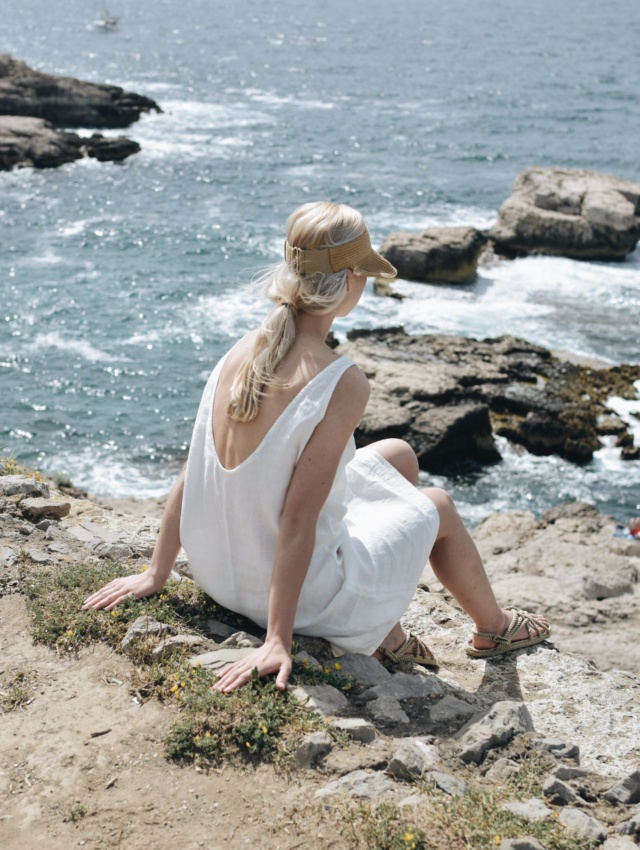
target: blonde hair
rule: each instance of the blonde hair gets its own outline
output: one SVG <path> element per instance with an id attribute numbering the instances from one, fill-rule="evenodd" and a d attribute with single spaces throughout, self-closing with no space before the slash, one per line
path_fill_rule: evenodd
<path id="1" fill-rule="evenodd" d="M 261 399 L 267 387 L 278 383 L 275 373 L 295 341 L 296 331 L 295 319 L 299 311 L 322 316 L 339 305 L 346 293 L 347 269 L 327 274 L 318 273 L 300 274 L 293 263 L 282 262 L 264 276 L 262 293 L 275 304 L 258 330 L 252 352 L 237 372 L 231 388 L 226 412 L 233 420 L 248 423 L 258 415 Z M 366 228 L 362 215 L 351 207 L 330 202 L 312 202 L 301 206 L 292 213 L 286 224 L 286 238 L 289 246 L 313 250 L 340 245 L 353 240 L 362 234 Z"/>

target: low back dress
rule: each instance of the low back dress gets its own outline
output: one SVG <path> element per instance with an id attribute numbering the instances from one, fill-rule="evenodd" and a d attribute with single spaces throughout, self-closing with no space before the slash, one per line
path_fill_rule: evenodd
<path id="1" fill-rule="evenodd" d="M 411 600 L 437 534 L 439 522 L 436 506 L 378 453 L 369 447 L 357 450 L 352 436 L 341 458 L 332 487 L 317 521 L 315 547 L 299 599 L 294 626 L 295 633 L 328 639 L 338 651 L 372 654 L 405 612 Z M 345 371 L 355 365 L 344 355 L 331 363 L 307 383 L 281 414 L 254 452 L 233 470 L 224 468 L 217 457 L 212 427 L 213 400 L 225 357 L 217 364 L 205 387 L 193 432 L 185 477 L 180 534 L 194 579 L 215 601 L 266 628 L 271 575 L 281 514 L 292 473 L 312 433 L 323 418 L 335 388 Z"/>

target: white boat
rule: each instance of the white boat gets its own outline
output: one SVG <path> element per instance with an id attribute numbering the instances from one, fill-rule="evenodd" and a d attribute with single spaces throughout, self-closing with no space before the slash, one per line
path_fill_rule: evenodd
<path id="1" fill-rule="evenodd" d="M 102 16 L 92 22 L 92 26 L 103 31 L 112 31 L 118 29 L 119 25 L 119 19 L 111 15 L 104 4 Z"/>

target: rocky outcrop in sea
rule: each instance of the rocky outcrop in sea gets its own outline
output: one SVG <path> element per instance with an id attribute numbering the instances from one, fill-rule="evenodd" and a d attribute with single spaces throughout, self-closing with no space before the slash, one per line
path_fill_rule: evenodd
<path id="1" fill-rule="evenodd" d="M 139 144 L 124 137 L 106 138 L 99 133 L 87 138 L 68 131 L 69 127 L 123 128 L 138 120 L 141 114 L 162 110 L 151 98 L 125 91 L 117 86 L 91 83 L 73 78 L 52 75 L 37 71 L 7 55 L 0 55 L 0 170 L 8 170 L 14 167 L 30 166 L 38 168 L 56 167 L 84 156 L 92 157 L 102 161 L 120 161 L 140 150 Z"/>

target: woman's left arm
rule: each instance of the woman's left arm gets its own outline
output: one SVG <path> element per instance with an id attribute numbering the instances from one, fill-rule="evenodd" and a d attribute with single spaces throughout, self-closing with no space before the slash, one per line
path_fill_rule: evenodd
<path id="1" fill-rule="evenodd" d="M 332 486 L 338 465 L 346 445 L 362 416 L 369 396 L 368 380 L 357 367 L 348 369 L 338 383 L 323 419 L 315 429 L 296 465 L 287 493 L 280 523 L 270 589 L 267 635 L 262 647 L 224 670 L 215 687 L 228 694 L 250 680 L 254 668 L 260 676 L 276 673 L 276 686 L 284 690 L 292 668 L 291 647 L 294 623 L 299 598 L 314 550 L 317 519 Z"/>

